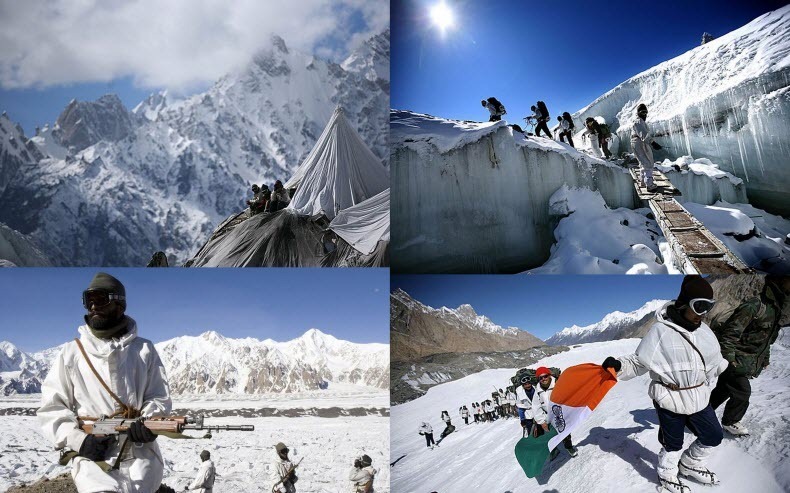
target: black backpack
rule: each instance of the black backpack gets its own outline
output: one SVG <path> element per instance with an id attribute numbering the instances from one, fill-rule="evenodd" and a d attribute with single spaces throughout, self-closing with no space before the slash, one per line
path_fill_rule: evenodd
<path id="1" fill-rule="evenodd" d="M 550 115 L 544 102 L 542 101 L 537 101 L 537 106 L 542 114 L 543 119 L 544 117 L 544 121 L 548 121 Z"/>
<path id="2" fill-rule="evenodd" d="M 569 112 L 563 112 L 562 116 L 564 120 L 569 122 L 569 129 L 572 130 L 575 128 L 575 124 L 574 126 L 573 120 Z"/>
<path id="3" fill-rule="evenodd" d="M 495 108 L 498 114 L 506 114 L 505 110 L 504 105 L 500 102 L 494 97 L 490 97 L 486 99 L 490 104 L 494 105 Z"/>

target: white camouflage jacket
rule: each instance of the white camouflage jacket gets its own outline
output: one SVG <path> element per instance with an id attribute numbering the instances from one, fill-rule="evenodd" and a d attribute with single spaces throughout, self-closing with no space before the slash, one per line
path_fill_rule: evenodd
<path id="1" fill-rule="evenodd" d="M 130 317 L 127 333 L 117 339 L 106 340 L 95 337 L 86 325 L 79 327 L 80 339 L 97 372 L 124 403 L 140 411 L 142 416 L 147 417 L 170 414 L 171 402 L 164 367 L 152 342 L 137 336 L 136 323 Z M 87 435 L 79 428 L 77 416 L 95 417 L 113 414 L 119 407 L 97 380 L 75 342 L 66 344 L 55 360 L 42 386 L 42 401 L 37 413 L 44 435 L 59 449 L 78 451 Z M 138 491 L 155 491 L 162 480 L 163 460 L 158 446 L 155 442 L 131 445 L 130 450 L 135 463 L 131 468 Z M 71 465 L 80 472 L 73 475 L 78 488 L 87 490 L 108 480 L 97 473 L 98 467 L 80 464 L 88 459 L 76 457 Z M 111 463 L 117 458 L 118 449 L 117 444 L 106 460 Z"/>
<path id="2" fill-rule="evenodd" d="M 657 321 L 650 329 L 633 354 L 618 358 L 622 366 L 616 377 L 621 380 L 627 380 L 648 372 L 651 379 L 648 394 L 662 408 L 680 414 L 693 414 L 703 409 L 708 405 L 712 388 L 711 381 L 727 368 L 728 362 L 722 358 L 718 340 L 708 326 L 704 323 L 698 328 L 691 332 L 670 321 L 666 314 L 666 308 L 674 302 L 669 302 L 655 312 Z M 659 382 L 685 387 L 700 386 L 685 390 L 671 390 Z M 700 356 L 683 336 L 689 339 L 700 351 L 704 357 L 705 363 L 704 367 Z"/>

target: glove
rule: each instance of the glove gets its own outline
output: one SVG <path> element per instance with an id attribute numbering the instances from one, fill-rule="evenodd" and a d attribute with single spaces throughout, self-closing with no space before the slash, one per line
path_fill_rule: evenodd
<path id="1" fill-rule="evenodd" d="M 602 366 L 605 370 L 609 368 L 614 368 L 615 372 L 619 372 L 621 369 L 621 362 L 619 362 L 616 358 L 609 356 L 604 361 L 602 365 Z"/>
<path id="2" fill-rule="evenodd" d="M 291 478 L 290 480 L 292 484 L 294 484 L 298 481 L 298 477 L 297 476 L 295 473 L 292 473 Z"/>
<path id="3" fill-rule="evenodd" d="M 108 451 L 112 445 L 113 439 L 111 436 L 97 437 L 98 436 L 88 434 L 82 444 L 78 453 L 78 455 L 93 461 L 101 461 L 105 459 Z"/>
<path id="4" fill-rule="evenodd" d="M 129 427 L 129 437 L 132 442 L 139 443 L 149 443 L 154 441 L 158 437 L 141 422 L 139 421 L 134 421 Z"/>
<path id="5" fill-rule="evenodd" d="M 662 146 L 657 143 L 658 142 L 652 141 L 650 145 L 654 150 L 658 150 L 662 149 Z"/>

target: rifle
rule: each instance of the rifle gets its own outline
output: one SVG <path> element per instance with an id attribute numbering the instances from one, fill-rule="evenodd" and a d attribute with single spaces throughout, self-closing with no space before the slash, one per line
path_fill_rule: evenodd
<path id="1" fill-rule="evenodd" d="M 280 480 L 272 486 L 272 493 L 277 493 L 276 490 L 277 486 L 284 483 L 292 474 L 295 470 L 297 466 L 301 463 L 304 458 L 303 456 L 299 461 L 299 462 L 293 465 Z"/>
<path id="2" fill-rule="evenodd" d="M 112 468 L 118 469 L 121 462 L 121 457 L 128 443 L 128 434 L 129 428 L 133 422 L 140 422 L 154 434 L 166 436 L 170 438 L 193 438 L 182 434 L 186 430 L 229 431 L 254 431 L 254 425 L 205 425 L 204 416 L 200 415 L 195 417 L 183 416 L 168 416 L 127 418 L 102 416 L 98 417 L 77 416 L 79 427 L 87 434 L 99 436 L 117 436 L 120 444 L 118 458 Z M 71 451 L 62 454 L 60 465 L 64 465 L 78 453 Z"/>

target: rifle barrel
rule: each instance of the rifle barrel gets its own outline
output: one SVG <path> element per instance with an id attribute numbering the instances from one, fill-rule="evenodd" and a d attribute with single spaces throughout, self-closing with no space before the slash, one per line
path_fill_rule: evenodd
<path id="1" fill-rule="evenodd" d="M 200 430 L 215 431 L 254 431 L 254 425 L 207 425 L 199 426 L 191 424 L 186 424 L 188 425 L 184 425 L 184 429 Z"/>

